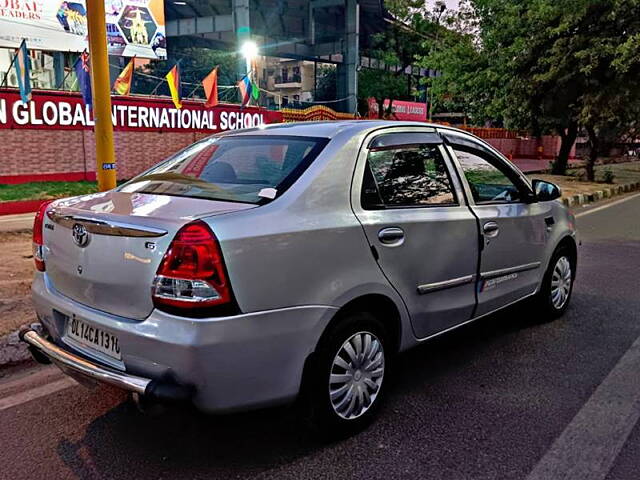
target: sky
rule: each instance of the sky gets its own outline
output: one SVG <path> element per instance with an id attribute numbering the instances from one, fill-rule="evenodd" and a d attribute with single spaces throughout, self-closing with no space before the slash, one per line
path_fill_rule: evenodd
<path id="1" fill-rule="evenodd" d="M 459 2 L 459 0 L 445 0 L 445 3 L 448 9 L 457 9 Z M 427 0 L 426 3 L 431 6 L 435 6 L 436 0 Z"/>

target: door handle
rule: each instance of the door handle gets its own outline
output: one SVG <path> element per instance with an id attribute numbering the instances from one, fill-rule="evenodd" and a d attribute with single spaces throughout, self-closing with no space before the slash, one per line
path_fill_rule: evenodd
<path id="1" fill-rule="evenodd" d="M 492 221 L 484 224 L 483 228 L 483 232 L 486 237 L 489 238 L 494 238 L 498 236 L 499 232 L 499 227 L 497 223 Z"/>
<path id="2" fill-rule="evenodd" d="M 380 230 L 378 234 L 378 238 L 382 244 L 390 246 L 397 246 L 401 245 L 404 241 L 404 232 L 401 228 L 397 227 L 389 227 Z"/>

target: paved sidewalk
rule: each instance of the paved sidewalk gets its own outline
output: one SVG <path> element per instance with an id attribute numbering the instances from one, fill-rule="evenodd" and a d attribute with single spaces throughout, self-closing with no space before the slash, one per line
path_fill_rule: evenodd
<path id="1" fill-rule="evenodd" d="M 512 161 L 522 172 L 527 173 L 532 173 L 547 172 L 551 170 L 552 160 L 548 159 L 530 159 L 514 158 Z M 584 163 L 582 160 L 571 159 L 569 162 L 569 168 L 575 168 L 580 166 Z"/>
<path id="2" fill-rule="evenodd" d="M 31 230 L 33 223 L 35 213 L 25 213 L 27 214 L 10 215 L 4 216 L 0 216 L 0 232 L 11 232 L 25 230 Z"/>

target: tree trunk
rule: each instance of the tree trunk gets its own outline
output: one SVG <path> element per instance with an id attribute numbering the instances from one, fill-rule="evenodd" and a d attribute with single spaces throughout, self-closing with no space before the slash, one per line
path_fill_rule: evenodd
<path id="1" fill-rule="evenodd" d="M 376 98 L 376 101 L 378 105 L 378 119 L 383 119 L 384 117 L 384 97 L 380 98 Z"/>
<path id="2" fill-rule="evenodd" d="M 585 169 L 586 168 L 587 180 L 593 182 L 595 181 L 595 164 L 598 158 L 599 148 L 600 142 L 594 127 L 589 125 L 585 127 L 589 137 L 590 150 Z"/>
<path id="3" fill-rule="evenodd" d="M 568 166 L 569 155 L 577 137 L 578 131 L 578 127 L 577 122 L 571 122 L 567 129 L 560 129 L 559 133 L 561 137 L 561 144 L 559 152 L 553 163 L 552 170 L 552 174 L 557 175 L 566 175 L 566 171 Z"/>
<path id="4" fill-rule="evenodd" d="M 393 107 L 393 98 L 389 99 L 389 104 L 386 109 L 385 114 L 385 119 L 392 119 Z"/>

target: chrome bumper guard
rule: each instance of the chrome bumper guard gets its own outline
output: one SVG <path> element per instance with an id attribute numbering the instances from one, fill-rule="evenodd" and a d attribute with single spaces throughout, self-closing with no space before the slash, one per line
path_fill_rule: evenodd
<path id="1" fill-rule="evenodd" d="M 106 383 L 124 390 L 143 395 L 151 396 L 153 383 L 152 379 L 140 377 L 121 372 L 97 365 L 86 360 L 78 356 L 68 352 L 47 340 L 33 329 L 28 328 L 20 332 L 20 338 L 38 352 L 46 357 L 63 369 L 69 369 L 76 373 L 102 383 Z"/>

